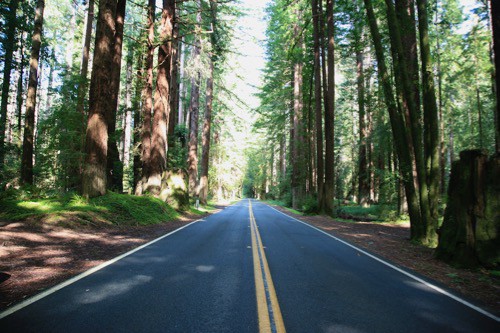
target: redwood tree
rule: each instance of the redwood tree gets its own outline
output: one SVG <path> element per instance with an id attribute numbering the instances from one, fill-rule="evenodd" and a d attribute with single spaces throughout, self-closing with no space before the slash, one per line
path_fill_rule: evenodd
<path id="1" fill-rule="evenodd" d="M 163 4 L 160 36 L 161 44 L 158 51 L 158 68 L 154 101 L 154 110 L 152 130 L 151 149 L 150 156 L 151 160 L 149 177 L 147 183 L 146 190 L 158 195 L 161 188 L 161 181 L 162 173 L 166 170 L 167 137 L 170 108 L 169 100 L 170 88 L 172 37 L 175 8 L 175 0 L 163 0 Z"/>
<path id="2" fill-rule="evenodd" d="M 151 166 L 152 162 L 150 153 L 151 147 L 151 117 L 153 98 L 152 100 L 153 78 L 154 44 L 154 30 L 155 8 L 155 0 L 149 0 L 147 10 L 147 47 L 143 74 L 142 103 L 142 109 L 141 150 L 140 158 L 142 166 L 142 173 L 141 180 L 136 183 L 135 195 L 141 195 L 145 189 L 147 181 L 151 172 Z"/>
<path id="3" fill-rule="evenodd" d="M 6 17 L 6 37 L 3 43 L 5 52 L 4 59 L 2 94 L 0 108 L 0 174 L 3 168 L 5 153 L 5 136 L 7 121 L 7 112 L 11 72 L 13 65 L 13 55 L 15 47 L 15 33 L 17 24 L 16 13 L 19 2 L 18 0 L 11 0 L 8 7 L 9 11 Z"/>
<path id="4" fill-rule="evenodd" d="M 117 3 L 116 0 L 100 0 L 96 32 L 92 71 L 89 96 L 89 114 L 86 133 L 85 150 L 86 155 L 82 180 L 82 193 L 84 197 L 94 197 L 106 194 L 106 166 L 108 150 L 108 122 L 113 110 L 112 93 L 110 89 L 112 73 L 113 48 L 115 17 Z"/>
<path id="5" fill-rule="evenodd" d="M 107 169 L 107 186 L 109 189 L 122 191 L 122 187 L 123 165 L 119 158 L 119 153 L 117 145 L 117 139 L 115 134 L 116 126 L 116 116 L 118 105 L 118 100 L 120 85 L 121 65 L 122 55 L 123 37 L 124 23 L 126 8 L 126 0 L 118 0 L 117 2 L 115 18 L 115 28 L 113 46 L 112 76 L 110 82 L 111 97 L 112 107 L 112 111 L 109 115 L 108 124 L 108 146 Z"/>
<path id="6" fill-rule="evenodd" d="M 43 15 L 45 4 L 45 0 L 38 0 L 37 3 L 35 17 L 34 31 L 32 39 L 32 46 L 30 60 L 30 67 L 28 89 L 26 105 L 26 115 L 24 131 L 21 167 L 21 183 L 26 184 L 33 184 L 33 163 L 34 141 L 35 112 L 36 102 L 36 95 L 38 83 L 38 67 L 41 43 L 43 24 Z"/>

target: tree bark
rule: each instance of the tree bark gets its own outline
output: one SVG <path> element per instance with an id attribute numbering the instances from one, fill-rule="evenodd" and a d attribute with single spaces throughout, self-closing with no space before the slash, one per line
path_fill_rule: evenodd
<path id="1" fill-rule="evenodd" d="M 327 16 L 327 39 L 328 43 L 327 52 L 327 67 L 328 77 L 327 102 L 325 112 L 325 166 L 324 205 L 322 211 L 328 215 L 333 215 L 334 211 L 335 174 L 335 163 L 334 150 L 335 142 L 334 138 L 335 104 L 335 69 L 334 50 L 335 46 L 334 41 L 334 0 L 327 0 L 326 4 Z"/>
<path id="2" fill-rule="evenodd" d="M 411 227 L 411 238 L 414 239 L 421 234 L 421 228 L 422 226 L 418 198 L 415 189 L 413 181 L 411 157 L 408 148 L 408 137 L 402 116 L 398 111 L 394 97 L 389 74 L 386 65 L 382 42 L 372 4 L 370 0 L 364 0 L 366 10 L 371 33 L 375 49 L 378 67 L 378 76 L 383 89 L 384 96 L 388 111 L 394 140 L 400 164 L 400 168 L 403 178 L 408 205 Z"/>
<path id="3" fill-rule="evenodd" d="M 495 126 L 495 142 L 496 152 L 500 155 L 500 2 L 497 0 L 490 0 L 490 8 L 491 12 L 490 15 L 492 23 L 491 27 L 492 31 L 493 46 L 495 74 L 496 108 L 494 112 Z"/>
<path id="4" fill-rule="evenodd" d="M 367 167 L 367 136 L 365 106 L 364 71 L 363 65 L 364 58 L 363 47 L 361 43 L 357 43 L 356 48 L 357 81 L 359 124 L 359 139 L 358 148 L 359 152 L 358 167 L 358 203 L 365 208 L 368 204 L 369 194 L 369 177 Z M 361 33 L 356 34 L 356 40 L 361 41 Z"/>
<path id="5" fill-rule="evenodd" d="M 317 161 L 316 165 L 317 171 L 317 187 L 316 185 L 318 196 L 318 207 L 323 207 L 324 195 L 323 191 L 324 185 L 324 170 L 323 147 L 322 111 L 322 98 L 321 91 L 322 93 L 321 72 L 320 49 L 320 37 L 319 32 L 320 28 L 319 24 L 320 22 L 319 17 L 318 4 L 318 0 L 312 0 L 313 27 L 314 49 L 314 73 L 315 89 L 314 87 L 315 95 L 315 115 L 316 137 L 316 153 Z"/>
<path id="6" fill-rule="evenodd" d="M 89 97 L 89 115 L 87 125 L 85 148 L 86 155 L 82 181 L 82 195 L 85 197 L 94 197 L 106 194 L 106 166 L 108 150 L 108 121 L 113 112 L 112 94 L 109 88 L 112 75 L 113 49 L 114 29 L 116 6 L 116 1 L 112 0 L 100 0 L 95 42 L 94 56 Z"/>
<path id="7" fill-rule="evenodd" d="M 149 177 L 151 173 L 151 166 L 152 162 L 151 157 L 151 129 L 151 116 L 153 104 L 152 90 L 153 88 L 153 72 L 154 50 L 154 29 L 155 7 L 155 0 L 148 0 L 147 19 L 147 48 L 143 74 L 144 82 L 142 92 L 142 110 L 141 151 L 142 177 L 141 181 L 136 184 L 135 195 L 141 195 L 145 189 Z"/>
<path id="8" fill-rule="evenodd" d="M 112 190 L 116 190 L 120 192 L 123 190 L 123 165 L 120 160 L 119 151 L 117 144 L 118 139 L 115 134 L 116 128 L 116 116 L 117 112 L 120 86 L 121 64 L 122 56 L 123 36 L 124 22 L 126 10 L 126 0 L 118 0 L 117 3 L 115 17 L 115 28 L 112 52 L 113 52 L 113 57 L 110 84 L 112 108 L 112 113 L 109 114 L 108 125 L 108 146 L 107 169 L 107 187 Z"/>
<path id="9" fill-rule="evenodd" d="M 213 81 L 214 67 L 213 60 L 210 60 L 210 73 L 207 79 L 206 98 L 206 104 L 205 117 L 203 126 L 202 137 L 202 147 L 201 170 L 200 178 L 199 191 L 200 203 L 205 204 L 207 203 L 208 193 L 208 180 L 209 162 L 210 140 L 211 125 L 213 102 Z"/>
<path id="10" fill-rule="evenodd" d="M 304 163 L 303 153 L 305 148 L 304 143 L 303 108 L 303 97 L 302 90 L 303 80 L 302 75 L 303 67 L 302 61 L 303 46 L 302 48 L 303 41 L 298 23 L 294 24 L 294 38 L 296 41 L 296 47 L 298 55 L 295 60 L 293 72 L 294 77 L 293 82 L 293 120 L 292 125 L 294 129 L 293 137 L 292 156 L 292 180 L 291 184 L 292 190 L 292 208 L 298 210 L 303 199 L 303 195 L 304 177 L 303 178 L 305 164 Z M 300 10 L 297 10 L 297 22 L 301 21 L 302 19 Z"/>
<path id="11" fill-rule="evenodd" d="M 198 174 L 198 129 L 199 107 L 199 98 L 201 73 L 197 73 L 195 77 L 192 81 L 191 88 L 190 117 L 190 129 L 188 153 L 188 159 L 189 191 L 190 196 L 197 196 Z M 195 63 L 199 62 L 201 43 L 199 34 L 195 38 L 195 44 L 193 48 L 193 56 Z M 201 26 L 201 4 L 200 0 L 197 0 L 197 4 L 198 12 L 196 16 L 196 32 L 200 34 Z"/>
<path id="12" fill-rule="evenodd" d="M 0 172 L 2 171 L 5 158 L 5 138 L 7 122 L 7 117 L 8 101 L 10 84 L 12 67 L 13 67 L 13 55 L 15 47 L 15 35 L 17 24 L 16 14 L 19 2 L 18 0 L 11 0 L 9 3 L 9 11 L 6 17 L 6 38 L 3 46 L 5 51 L 4 58 L 3 80 L 2 87 L 2 95 L 0 109 Z"/>
<path id="13" fill-rule="evenodd" d="M 126 85 L 126 93 L 125 104 L 126 104 L 124 121 L 123 128 L 123 167 L 124 171 L 123 176 L 123 185 L 124 190 L 128 190 L 129 186 L 129 180 L 130 156 L 130 152 L 132 137 L 131 129 L 132 121 L 132 85 L 133 57 L 131 52 L 127 58 Z"/>
<path id="14" fill-rule="evenodd" d="M 152 133 L 151 148 L 151 157 L 150 174 L 146 188 L 146 190 L 156 195 L 160 194 L 162 173 L 166 171 L 168 139 L 167 137 L 170 108 L 169 100 L 170 92 L 170 85 L 172 46 L 172 37 L 174 20 L 175 4 L 175 0 L 163 0 L 162 17 L 160 39 L 162 42 L 158 52 L 158 68 L 156 86 L 154 100 L 154 109 Z"/>
<path id="15" fill-rule="evenodd" d="M 94 0 L 89 0 L 87 13 L 86 24 L 85 36 L 82 54 L 82 57 L 80 73 L 80 81 L 78 86 L 77 101 L 77 112 L 82 115 L 82 121 L 85 113 L 84 108 L 84 100 L 88 85 L 87 81 L 88 69 L 90 54 L 90 46 L 92 34 L 92 30 L 94 15 Z"/>
<path id="16" fill-rule="evenodd" d="M 429 199 L 430 218 L 427 222 L 426 227 L 426 236 L 428 244 L 433 245 L 437 244 L 437 233 L 439 213 L 438 214 L 440 191 L 440 144 L 439 140 L 440 136 L 438 114 L 434 82 L 433 66 L 432 64 L 429 40 L 427 12 L 427 0 L 417 0 L 421 57 L 422 67 L 423 102 L 424 114 L 425 138 L 424 150 L 428 174 L 429 192 L 428 201 Z"/>
<path id="17" fill-rule="evenodd" d="M 34 141 L 35 113 L 37 88 L 38 86 L 38 65 L 41 46 L 41 42 L 43 25 L 43 15 L 45 4 L 45 0 L 38 0 L 37 2 L 35 18 L 34 31 L 32 39 L 32 46 L 30 60 L 30 69 L 26 108 L 26 115 L 23 140 L 23 144 L 21 166 L 21 183 L 24 184 L 33 185 L 33 163 Z"/>
<path id="18" fill-rule="evenodd" d="M 170 110 L 169 114 L 168 137 L 169 138 L 168 145 L 169 150 L 174 147 L 175 141 L 173 138 L 178 115 L 177 112 L 178 110 L 179 96 L 178 71 L 179 67 L 179 55 L 180 45 L 178 37 L 179 37 L 179 25 L 177 21 L 173 23 L 172 42 L 171 71 L 170 76 L 170 93 L 169 100 Z M 178 14 L 174 13 L 175 21 Z"/>

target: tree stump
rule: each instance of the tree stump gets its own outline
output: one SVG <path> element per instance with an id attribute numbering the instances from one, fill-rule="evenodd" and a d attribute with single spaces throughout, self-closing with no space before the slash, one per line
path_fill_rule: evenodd
<path id="1" fill-rule="evenodd" d="M 485 151 L 479 150 L 468 150 L 460 153 L 460 160 L 453 162 L 448 190 L 448 201 L 442 226 L 439 231 L 439 244 L 436 250 L 436 256 L 440 259 L 459 267 L 473 268 L 481 265 L 486 267 L 497 268 L 500 261 L 500 246 L 498 237 L 500 230 L 500 156 L 496 155 L 489 159 Z"/>
<path id="2" fill-rule="evenodd" d="M 164 172 L 162 176 L 161 189 L 159 196 L 160 199 L 168 203 L 172 207 L 177 210 L 183 211 L 189 209 L 189 199 L 187 181 L 188 177 L 186 172 L 180 169 L 173 171 L 168 171 Z"/>

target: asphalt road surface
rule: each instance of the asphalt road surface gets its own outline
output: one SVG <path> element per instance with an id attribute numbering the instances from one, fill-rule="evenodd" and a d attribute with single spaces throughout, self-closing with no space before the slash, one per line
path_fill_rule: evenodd
<path id="1" fill-rule="evenodd" d="M 285 332 L 471 332 L 500 332 L 500 319 L 466 302 L 442 292 L 419 278 L 398 270 L 364 252 L 254 200 L 243 200 L 220 212 L 172 233 L 85 276 L 76 278 L 35 301 L 30 301 L 0 314 L 0 332 Z"/>

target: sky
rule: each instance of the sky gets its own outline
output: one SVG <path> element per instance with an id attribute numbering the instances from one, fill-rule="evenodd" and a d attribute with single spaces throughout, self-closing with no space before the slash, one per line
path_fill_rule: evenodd
<path id="1" fill-rule="evenodd" d="M 270 0 L 241 0 L 241 7 L 246 9 L 247 15 L 240 18 L 237 23 L 236 39 L 234 42 L 234 50 L 238 53 L 234 59 L 236 71 L 230 74 L 229 81 L 235 84 L 235 93 L 252 109 L 256 108 L 259 104 L 258 98 L 254 96 L 261 84 L 261 71 L 264 67 L 265 63 L 265 58 L 264 45 L 266 25 L 264 11 Z M 239 75 L 243 80 L 238 78 Z"/>

